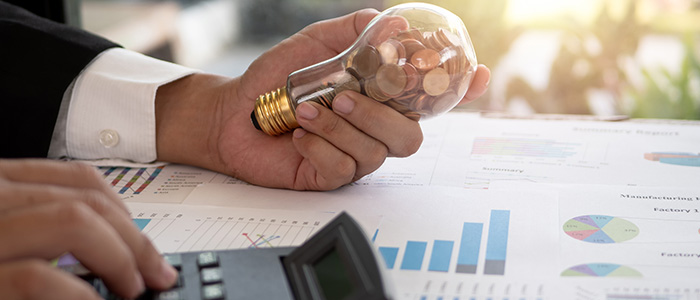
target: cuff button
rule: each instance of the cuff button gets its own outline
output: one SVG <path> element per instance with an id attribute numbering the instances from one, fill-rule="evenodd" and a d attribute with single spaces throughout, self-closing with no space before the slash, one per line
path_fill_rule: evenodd
<path id="1" fill-rule="evenodd" d="M 110 129 L 106 129 L 99 132 L 99 140 L 102 145 L 106 148 L 111 148 L 115 146 L 119 143 L 119 134 L 115 131 Z"/>

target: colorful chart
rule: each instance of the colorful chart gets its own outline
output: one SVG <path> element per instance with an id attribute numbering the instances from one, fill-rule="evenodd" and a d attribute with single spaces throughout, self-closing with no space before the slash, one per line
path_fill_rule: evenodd
<path id="1" fill-rule="evenodd" d="M 674 152 L 653 152 L 651 153 L 645 153 L 644 158 L 651 161 L 657 161 L 664 164 L 670 164 L 675 165 L 696 167 L 700 167 L 700 154 L 696 153 Z"/>
<path id="2" fill-rule="evenodd" d="M 103 172 L 103 176 L 119 194 L 130 194 L 137 195 L 142 193 L 158 176 L 164 168 L 164 166 L 153 168 L 146 168 L 98 167 Z"/>
<path id="3" fill-rule="evenodd" d="M 484 231 L 484 223 L 463 222 L 462 232 L 460 241 L 450 240 L 432 240 L 432 247 L 430 241 L 407 241 L 403 253 L 403 257 L 397 267 L 402 270 L 423 271 L 426 262 L 428 272 L 452 272 L 470 274 L 476 274 L 478 265 L 483 263 L 483 275 L 505 275 L 510 219 L 510 210 L 491 210 L 486 239 L 486 254 L 479 256 L 482 243 L 482 235 Z M 397 257 L 400 251 L 399 247 L 388 247 L 380 246 L 378 250 L 383 257 L 388 269 L 393 269 L 397 264 Z M 457 253 L 455 262 L 453 258 L 453 252 Z M 429 257 L 425 254 L 429 253 Z"/>
<path id="4" fill-rule="evenodd" d="M 562 226 L 565 233 L 574 238 L 583 241 L 593 243 L 617 243 L 627 241 L 636 237 L 639 233 L 639 229 L 636 225 L 629 221 L 616 217 L 601 215 L 584 215 L 569 220 Z"/>
<path id="5" fill-rule="evenodd" d="M 604 263 L 591 263 L 589 264 L 584 264 L 571 267 L 562 272 L 560 276 L 575 276 L 598 277 L 642 277 L 641 273 L 634 269 L 629 267 L 616 264 Z"/>
<path id="6" fill-rule="evenodd" d="M 491 155 L 525 156 L 532 157 L 561 158 L 567 158 L 577 154 L 576 150 L 583 145 L 578 143 L 561 142 L 553 140 L 535 139 L 513 138 L 479 137 L 481 138 L 475 138 L 471 154 L 476 155 L 482 154 Z"/>

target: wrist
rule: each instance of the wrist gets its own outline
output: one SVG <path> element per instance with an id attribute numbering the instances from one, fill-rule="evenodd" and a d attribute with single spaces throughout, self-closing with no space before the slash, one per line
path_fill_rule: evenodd
<path id="1" fill-rule="evenodd" d="M 197 166 L 222 172 L 217 152 L 218 134 L 222 119 L 220 115 L 221 109 L 219 109 L 230 92 L 229 85 L 233 83 L 231 78 L 211 74 L 197 73 L 182 78 L 159 87 L 156 94 L 155 106 L 156 118 L 156 147 L 158 160 L 170 162 Z"/>

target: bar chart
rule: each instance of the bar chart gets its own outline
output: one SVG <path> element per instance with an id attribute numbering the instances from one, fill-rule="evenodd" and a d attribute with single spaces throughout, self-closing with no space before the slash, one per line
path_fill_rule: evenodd
<path id="1" fill-rule="evenodd" d="M 479 251 L 483 227 L 483 224 L 479 223 L 464 223 L 462 232 L 461 245 L 457 261 L 456 272 L 474 274 L 476 271 L 478 261 Z"/>
<path id="2" fill-rule="evenodd" d="M 458 240 L 451 240 L 437 239 L 430 241 L 407 240 L 403 247 L 387 246 L 380 246 L 379 251 L 384 259 L 387 268 L 408 271 L 421 271 L 451 273 L 476 274 L 480 270 L 485 275 L 504 275 L 506 271 L 506 263 L 510 217 L 510 210 L 491 210 L 488 224 L 472 222 L 464 222 L 461 226 L 461 235 Z M 485 254 L 481 254 L 482 245 L 485 241 Z"/>
<path id="3" fill-rule="evenodd" d="M 485 274 L 494 275 L 503 275 L 505 271 L 506 252 L 508 235 L 509 215 L 510 215 L 509 211 L 492 211 L 489 229 L 484 272 Z"/>
<path id="4" fill-rule="evenodd" d="M 676 165 L 681 166 L 700 167 L 700 153 L 674 152 L 652 152 L 650 153 L 645 153 L 644 157 L 646 160 L 655 161 L 665 164 Z"/>
<path id="5" fill-rule="evenodd" d="M 508 138 L 483 137 L 475 139 L 471 154 L 478 155 L 482 154 L 489 155 L 523 156 L 534 157 L 561 158 L 567 158 L 576 155 L 578 151 L 583 145 L 580 143 L 575 143 L 552 140 L 542 139 Z"/>

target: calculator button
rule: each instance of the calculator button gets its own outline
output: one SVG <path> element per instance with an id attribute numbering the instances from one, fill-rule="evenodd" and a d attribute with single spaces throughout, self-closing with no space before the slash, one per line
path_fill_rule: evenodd
<path id="1" fill-rule="evenodd" d="M 106 300 L 122 300 L 125 299 L 121 297 L 116 295 L 116 294 L 111 293 L 107 296 L 103 298 Z"/>
<path id="2" fill-rule="evenodd" d="M 167 263 L 174 267 L 175 269 L 180 270 L 182 266 L 182 258 L 180 254 L 168 254 L 163 256 L 163 257 Z"/>
<path id="3" fill-rule="evenodd" d="M 184 280 L 181 274 L 178 273 L 178 276 L 176 277 L 176 281 L 174 285 L 172 286 L 173 288 L 180 287 L 183 285 Z"/>
<path id="4" fill-rule="evenodd" d="M 110 293 L 103 281 L 99 278 L 96 278 L 92 283 L 93 286 L 97 293 L 104 298 L 108 297 Z"/>
<path id="5" fill-rule="evenodd" d="M 215 284 L 213 285 L 207 285 L 202 287 L 202 299 L 205 300 L 217 300 L 224 299 L 225 295 L 225 290 L 223 285 L 221 284 Z"/>
<path id="6" fill-rule="evenodd" d="M 197 263 L 200 268 L 204 267 L 217 266 L 218 264 L 218 256 L 213 252 L 207 251 L 209 252 L 203 252 L 198 254 L 197 259 Z"/>
<path id="7" fill-rule="evenodd" d="M 207 284 L 221 282 L 222 280 L 222 270 L 219 268 L 203 268 L 200 272 L 200 279 L 202 283 L 203 284 Z"/>
<path id="8" fill-rule="evenodd" d="M 184 298 L 180 290 L 178 289 L 172 289 L 172 290 L 160 292 L 152 299 L 156 300 L 184 300 Z"/>

